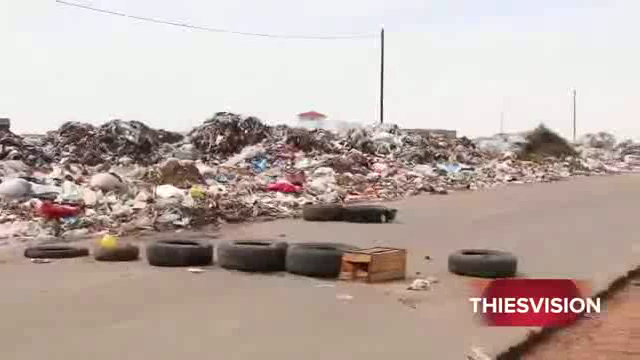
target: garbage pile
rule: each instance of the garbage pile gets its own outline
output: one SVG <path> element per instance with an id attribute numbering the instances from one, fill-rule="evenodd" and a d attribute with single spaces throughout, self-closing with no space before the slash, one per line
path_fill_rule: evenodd
<path id="1" fill-rule="evenodd" d="M 38 143 L 33 143 L 13 133 L 7 129 L 0 129 L 0 160 L 19 160 L 28 165 L 37 167 L 45 165 L 52 160 L 43 153 Z"/>
<path id="2" fill-rule="evenodd" d="M 204 124 L 192 130 L 189 135 L 192 143 L 196 148 L 208 158 L 209 154 L 230 155 L 238 152 L 247 146 L 257 144 L 268 136 L 269 128 L 258 119 L 254 117 L 243 117 L 239 115 L 230 113 L 221 112 L 216 113 L 214 117 L 204 122 Z"/>
<path id="3" fill-rule="evenodd" d="M 115 120 L 98 127 L 79 123 L 67 123 L 41 140 L 41 149 L 17 135 L 3 133 L 3 156 L 0 162 L 0 226 L 0 239 L 14 237 L 39 239 L 59 232 L 63 238 L 103 232 L 122 234 L 141 231 L 155 231 L 298 216 L 304 203 L 350 203 L 398 199 L 423 193 L 442 195 L 452 192 L 489 188 L 509 183 L 552 182 L 575 176 L 619 173 L 640 170 L 640 145 L 629 141 L 616 144 L 615 138 L 605 133 L 589 135 L 576 145 L 570 144 L 543 126 L 524 134 L 503 134 L 476 140 L 410 133 L 394 125 L 374 126 L 349 130 L 342 134 L 321 130 L 296 129 L 283 126 L 269 127 L 256 118 L 227 113 L 219 113 L 185 136 L 151 128 L 141 123 Z M 62 216 L 50 227 L 50 217 L 43 216 L 43 207 L 64 206 L 80 209 L 75 216 Z"/>
<path id="4" fill-rule="evenodd" d="M 89 124 L 74 122 L 68 122 L 62 125 L 58 130 L 49 132 L 41 144 L 50 158 L 57 162 L 69 162 L 91 166 L 107 163 L 132 162 L 143 164 L 152 164 L 158 162 L 162 158 L 160 149 L 163 144 L 171 144 L 179 142 L 184 138 L 181 134 L 169 132 L 164 130 L 153 130 L 142 122 L 132 121 L 112 120 L 97 128 Z"/>

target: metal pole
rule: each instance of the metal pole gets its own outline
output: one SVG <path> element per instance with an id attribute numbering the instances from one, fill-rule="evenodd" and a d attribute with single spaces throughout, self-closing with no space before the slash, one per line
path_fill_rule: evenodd
<path id="1" fill-rule="evenodd" d="M 572 115 L 573 121 L 573 141 L 575 144 L 576 140 L 576 91 L 574 88 L 573 93 L 573 117 Z"/>
<path id="2" fill-rule="evenodd" d="M 504 111 L 502 111 L 500 115 L 500 134 L 504 134 Z"/>
<path id="3" fill-rule="evenodd" d="M 380 82 L 380 123 L 383 124 L 384 122 L 384 28 L 381 28 L 381 47 Z"/>

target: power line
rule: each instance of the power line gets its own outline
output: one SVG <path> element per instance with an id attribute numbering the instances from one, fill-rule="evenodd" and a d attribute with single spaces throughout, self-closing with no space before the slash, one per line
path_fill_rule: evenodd
<path id="1" fill-rule="evenodd" d="M 57 3 L 67 6 L 79 8 L 105 14 L 129 18 L 137 20 L 186 28 L 211 32 L 232 34 L 249 36 L 288 39 L 328 40 L 356 39 L 375 38 L 380 36 L 377 34 L 367 34 L 340 36 L 309 36 L 283 35 L 259 33 L 244 32 L 222 29 L 206 27 L 152 18 L 132 15 L 110 10 L 97 8 L 85 5 L 60 0 L 56 0 Z"/>

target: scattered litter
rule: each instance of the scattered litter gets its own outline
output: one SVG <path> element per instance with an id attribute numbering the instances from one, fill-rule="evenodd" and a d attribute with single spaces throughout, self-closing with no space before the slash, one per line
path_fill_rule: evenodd
<path id="1" fill-rule="evenodd" d="M 354 299 L 354 297 L 350 295 L 346 294 L 340 294 L 336 296 L 336 299 L 344 301 L 349 301 Z"/>
<path id="2" fill-rule="evenodd" d="M 196 273 L 196 274 L 205 272 L 205 270 L 201 268 L 195 268 L 191 267 L 193 268 L 189 268 L 186 270 L 192 273 Z"/>
<path id="3" fill-rule="evenodd" d="M 417 309 L 417 305 L 416 301 L 405 297 L 401 297 L 397 299 L 400 303 L 412 309 Z"/>
<path id="4" fill-rule="evenodd" d="M 475 347 L 473 347 L 467 355 L 467 359 L 470 360 L 491 360 L 491 357 L 486 354 L 483 349 Z"/>
<path id="5" fill-rule="evenodd" d="M 52 262 L 53 261 L 49 259 L 37 258 L 32 258 L 31 261 L 32 263 L 37 264 L 47 264 Z"/>
<path id="6" fill-rule="evenodd" d="M 409 290 L 418 291 L 425 291 L 430 290 L 433 284 L 437 282 L 437 280 L 433 281 L 434 280 L 422 279 L 415 279 L 410 285 L 407 289 Z"/>
<path id="7" fill-rule="evenodd" d="M 333 284 L 318 284 L 316 285 L 315 286 L 315 287 L 320 288 L 333 288 L 336 286 Z"/>

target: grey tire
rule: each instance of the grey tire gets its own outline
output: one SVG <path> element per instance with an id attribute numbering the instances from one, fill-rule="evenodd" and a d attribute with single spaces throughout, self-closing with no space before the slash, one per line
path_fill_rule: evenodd
<path id="1" fill-rule="evenodd" d="M 89 256 L 89 249 L 80 247 L 76 247 L 57 245 L 42 245 L 27 248 L 24 253 L 24 256 L 28 258 L 53 259 L 73 258 L 80 257 Z"/>
<path id="2" fill-rule="evenodd" d="M 325 205 L 304 205 L 302 213 L 303 219 L 307 221 L 338 221 L 342 220 L 343 207 L 341 205 L 333 204 L 329 204 Z"/>
<path id="3" fill-rule="evenodd" d="M 221 243 L 217 248 L 217 260 L 220 266 L 227 269 L 251 272 L 269 272 L 284 271 L 285 267 L 285 258 L 287 250 L 287 243 L 268 240 L 240 240 Z"/>
<path id="4" fill-rule="evenodd" d="M 206 266 L 212 264 L 213 260 L 213 245 L 196 241 L 174 240 L 176 241 L 159 241 L 148 245 L 146 251 L 147 259 L 150 265 L 168 267 L 195 266 Z"/>
<path id="5" fill-rule="evenodd" d="M 451 254 L 448 259 L 448 267 L 450 272 L 461 275 L 488 278 L 503 278 L 515 276 L 517 271 L 517 260 L 516 256 L 508 252 L 494 250 L 480 249 L 464 249 Z"/>
<path id="6" fill-rule="evenodd" d="M 93 253 L 95 260 L 99 261 L 112 262 L 131 261 L 135 261 L 139 259 L 139 254 L 140 252 L 138 247 L 130 244 L 120 245 L 114 248 L 106 248 L 100 247 L 96 249 Z"/>
<path id="7" fill-rule="evenodd" d="M 287 252 L 286 261 L 286 270 L 291 273 L 313 277 L 328 278 L 336 278 L 339 276 L 342 262 L 342 256 L 345 251 L 357 249 L 349 245 L 334 243 L 301 243 L 297 244 L 291 244 Z"/>
<path id="8" fill-rule="evenodd" d="M 343 213 L 343 220 L 348 222 L 359 223 L 388 223 L 395 220 L 397 213 L 397 209 L 388 208 L 383 206 L 367 205 L 362 205 L 358 206 L 349 206 L 344 208 Z"/>

